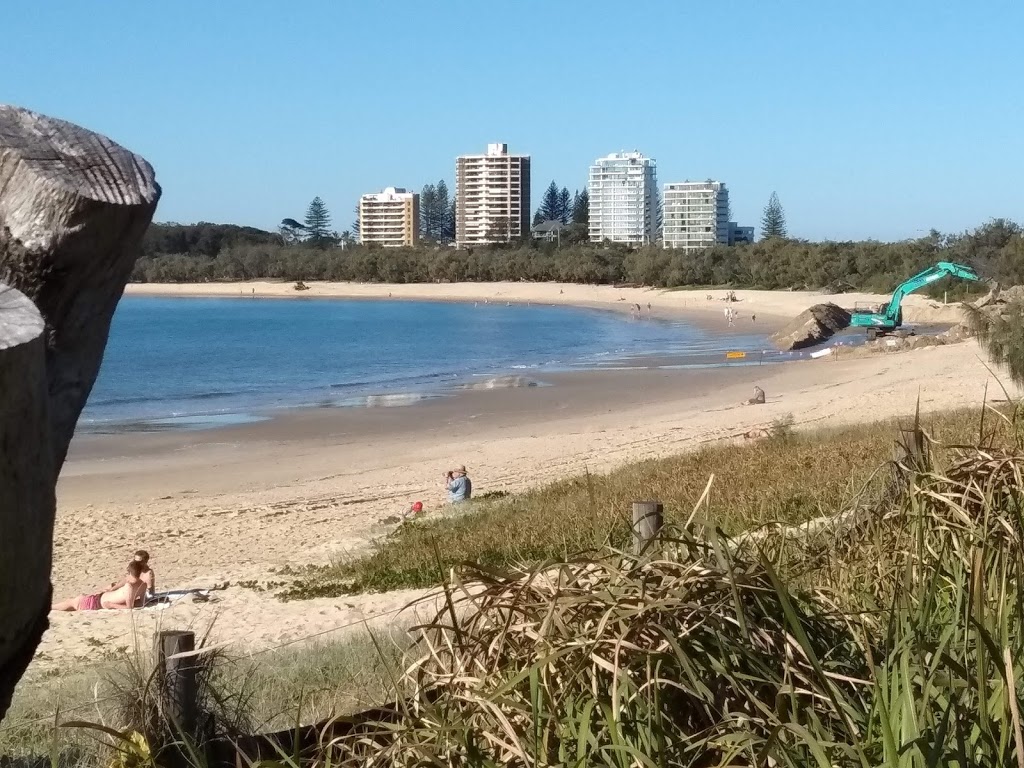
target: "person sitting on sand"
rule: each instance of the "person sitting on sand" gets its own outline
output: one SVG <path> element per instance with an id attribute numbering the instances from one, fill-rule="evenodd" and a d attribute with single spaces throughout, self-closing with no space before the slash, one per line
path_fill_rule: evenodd
<path id="1" fill-rule="evenodd" d="M 150 559 L 149 553 L 144 550 L 137 550 L 133 555 L 133 561 L 142 564 L 142 572 L 140 577 L 146 586 L 146 596 L 152 596 L 155 591 L 155 574 L 149 563 Z M 116 589 L 125 584 L 125 579 L 118 582 L 112 582 L 110 589 Z"/>
<path id="2" fill-rule="evenodd" d="M 87 611 L 103 609 L 130 609 L 142 606 L 147 587 L 141 576 L 143 572 L 143 564 L 136 560 L 132 560 L 128 565 L 124 584 L 116 589 L 89 595 L 85 594 L 53 604 L 51 610 L 64 612 L 77 611 Z"/>
<path id="3" fill-rule="evenodd" d="M 467 475 L 466 467 L 462 465 L 450 471 L 446 475 L 446 489 L 448 493 L 450 503 L 459 503 L 470 499 L 472 492 L 472 484 Z"/>
<path id="4" fill-rule="evenodd" d="M 741 403 L 743 405 L 765 404 L 766 399 L 764 390 L 755 385 L 754 388 L 754 397 Z"/>

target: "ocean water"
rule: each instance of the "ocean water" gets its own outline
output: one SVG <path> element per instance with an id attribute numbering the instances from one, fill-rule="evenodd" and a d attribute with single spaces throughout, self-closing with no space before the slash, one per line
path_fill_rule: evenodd
<path id="1" fill-rule="evenodd" d="M 604 311 L 561 307 L 398 301 L 382 301 L 124 297 L 116 312 L 100 374 L 79 425 L 85 431 L 209 427 L 263 418 L 282 408 L 395 406 L 450 394 L 464 388 L 544 385 L 545 373 L 595 367 L 629 367 L 632 358 L 673 355 L 674 365 L 706 365 L 724 359 L 724 349 L 754 350 L 765 347 L 764 336 L 754 333 L 723 339 L 684 322 L 665 322 Z"/>

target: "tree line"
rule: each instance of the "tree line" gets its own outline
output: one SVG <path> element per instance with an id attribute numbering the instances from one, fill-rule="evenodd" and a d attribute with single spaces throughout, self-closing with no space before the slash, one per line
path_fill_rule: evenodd
<path id="1" fill-rule="evenodd" d="M 966 263 L 1003 285 L 1024 284 L 1024 234 L 1018 224 L 998 218 L 968 233 L 942 234 L 933 230 L 927 237 L 891 243 L 871 241 L 815 242 L 777 237 L 735 246 L 720 245 L 694 252 L 648 247 L 632 250 L 616 244 L 561 241 L 562 245 L 525 239 L 517 243 L 465 249 L 436 245 L 394 249 L 371 246 L 323 247 L 310 242 L 286 243 L 280 234 L 227 225 L 153 224 L 147 234 L 132 278 L 139 282 L 199 282 L 261 279 L 381 282 L 538 281 L 645 285 L 662 288 L 690 286 L 727 286 L 748 288 L 889 291 L 903 279 L 941 260 Z"/>

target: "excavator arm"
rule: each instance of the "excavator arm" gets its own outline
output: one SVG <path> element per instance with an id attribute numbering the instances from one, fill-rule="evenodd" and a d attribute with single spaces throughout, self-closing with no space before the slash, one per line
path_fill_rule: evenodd
<path id="1" fill-rule="evenodd" d="M 893 327 L 901 326 L 901 303 L 904 297 L 935 281 L 948 276 L 970 281 L 980 281 L 979 277 L 970 267 L 950 262 L 938 262 L 938 263 L 903 282 L 895 289 L 892 296 L 883 311 L 887 324 Z"/>

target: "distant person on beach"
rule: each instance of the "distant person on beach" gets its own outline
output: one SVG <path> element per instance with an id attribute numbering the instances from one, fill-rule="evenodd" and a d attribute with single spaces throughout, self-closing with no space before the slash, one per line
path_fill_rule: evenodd
<path id="1" fill-rule="evenodd" d="M 148 552 L 140 549 L 133 554 L 133 562 L 139 563 L 142 568 L 140 578 L 146 586 L 146 593 L 151 596 L 155 591 L 155 573 L 150 565 L 150 556 Z M 117 589 L 125 584 L 127 580 L 111 583 L 111 589 Z"/>
<path id="2" fill-rule="evenodd" d="M 124 584 L 118 588 L 93 594 L 83 594 L 76 597 L 53 604 L 51 610 L 65 612 L 80 611 L 130 609 L 143 606 L 147 587 L 141 577 L 143 572 L 143 564 L 136 560 L 132 560 L 128 565 Z"/>
<path id="3" fill-rule="evenodd" d="M 755 385 L 754 388 L 754 397 L 741 403 L 743 405 L 765 404 L 766 398 L 764 390 Z"/>
<path id="4" fill-rule="evenodd" d="M 446 475 L 446 488 L 450 503 L 459 503 L 470 499 L 472 492 L 472 484 L 468 476 L 464 465 L 449 471 Z"/>

